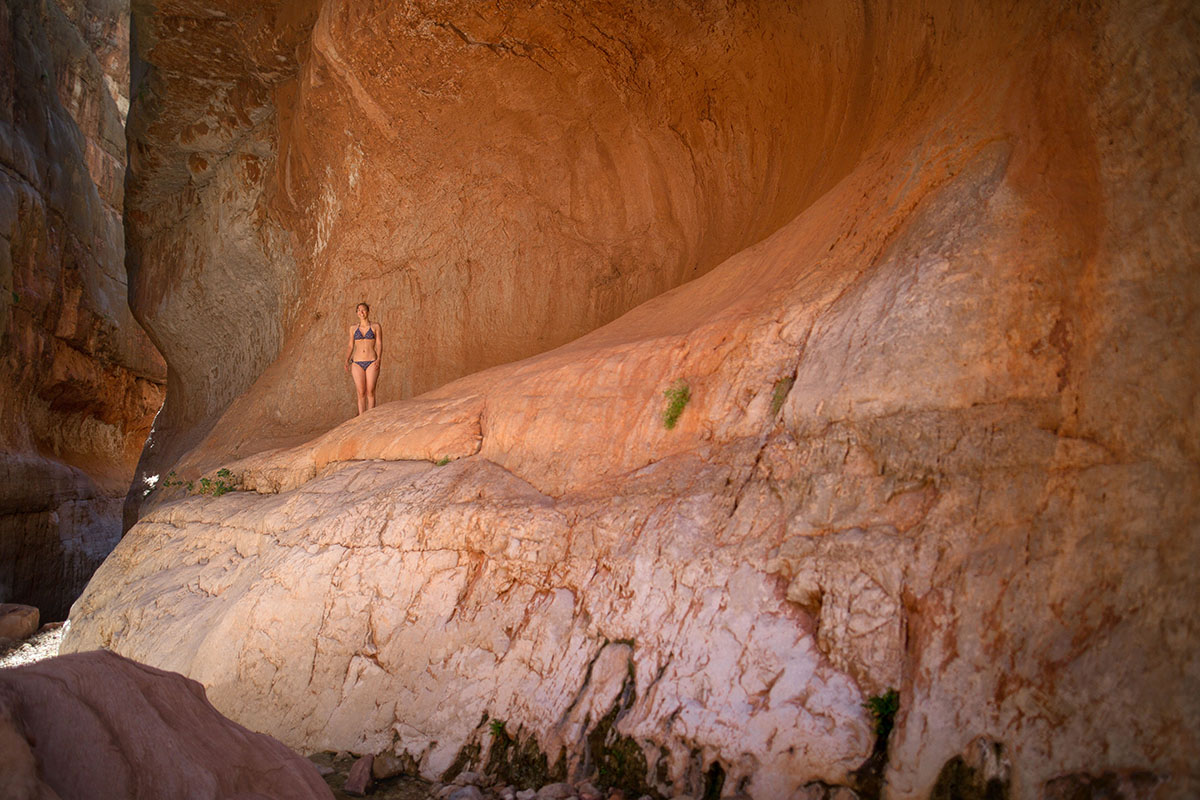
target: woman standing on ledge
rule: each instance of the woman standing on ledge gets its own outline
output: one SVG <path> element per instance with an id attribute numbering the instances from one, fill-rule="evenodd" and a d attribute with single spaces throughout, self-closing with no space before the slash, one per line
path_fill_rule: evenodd
<path id="1" fill-rule="evenodd" d="M 380 324 L 369 321 L 369 305 L 363 301 L 355 307 L 359 322 L 350 329 L 350 336 L 346 359 L 345 367 L 352 375 L 357 392 L 358 413 L 361 415 L 364 411 L 376 407 L 375 390 L 382 353 L 382 337 Z"/>

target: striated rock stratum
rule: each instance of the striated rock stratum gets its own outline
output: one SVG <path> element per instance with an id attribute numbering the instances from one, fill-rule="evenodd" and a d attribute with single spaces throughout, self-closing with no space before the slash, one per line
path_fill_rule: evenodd
<path id="1" fill-rule="evenodd" d="M 160 488 L 74 608 L 64 650 L 102 647 L 198 679 L 221 711 L 300 750 L 392 751 L 432 777 L 466 767 L 499 770 L 518 753 L 550 776 L 592 773 L 636 791 L 778 799 L 844 785 L 870 796 L 875 730 L 864 702 L 896 687 L 901 699 L 882 774 L 888 798 L 918 798 L 990 781 L 1028 799 L 1126 779 L 1170 799 L 1200 792 L 1200 647 L 1195 613 L 1200 555 L 1200 272 L 1197 8 L 1191 3 L 1021 4 L 542 3 L 532 9 L 448 2 L 418 5 L 136 2 L 128 221 L 133 306 L 170 364 L 169 397 L 140 469 L 229 482 L 244 490 L 216 497 Z M 381 406 L 357 419 L 341 359 L 354 303 L 363 298 L 386 330 Z M 686 385 L 689 401 L 668 429 L 666 392 Z"/>
<path id="2" fill-rule="evenodd" d="M 125 161 L 124 117 L 128 106 L 128 3 L 116 0 L 70 2 L 10 0 L 0 7 L 0 599 L 36 605 L 45 620 L 62 620 L 94 570 L 121 537 L 123 501 L 155 414 L 162 404 L 165 364 L 130 313 L 123 257 L 122 210 Z"/>

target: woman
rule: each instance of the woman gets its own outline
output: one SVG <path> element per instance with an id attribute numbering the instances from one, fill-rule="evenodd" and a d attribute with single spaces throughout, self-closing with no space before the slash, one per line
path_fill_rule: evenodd
<path id="1" fill-rule="evenodd" d="M 380 324 L 369 321 L 369 305 L 363 301 L 355 307 L 359 322 L 350 329 L 350 336 L 345 367 L 352 375 L 357 391 L 358 412 L 360 416 L 364 411 L 376 407 L 375 390 L 382 354 L 382 337 Z"/>

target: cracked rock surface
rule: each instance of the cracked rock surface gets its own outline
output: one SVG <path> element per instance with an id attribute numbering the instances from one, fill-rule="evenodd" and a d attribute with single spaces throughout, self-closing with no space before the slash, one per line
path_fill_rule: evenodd
<path id="1" fill-rule="evenodd" d="M 147 461 L 192 480 L 224 467 L 241 490 L 215 498 L 159 489 L 73 609 L 63 651 L 102 647 L 198 679 L 221 711 L 304 752 L 391 753 L 432 781 L 505 766 L 489 756 L 532 746 L 559 780 L 581 780 L 621 753 L 657 794 L 703 796 L 719 775 L 729 797 L 845 796 L 875 744 L 865 700 L 897 687 L 901 700 L 883 774 L 888 798 L 925 798 L 949 776 L 1002 780 L 1020 798 L 1137 774 L 1168 798 L 1195 795 L 1200 646 L 1195 619 L 1200 513 L 1198 384 L 1200 143 L 1194 100 L 1196 10 L 1185 3 L 1116 3 L 1061 12 L 1026 3 L 1000 13 L 952 5 L 786 10 L 774 4 L 672 6 L 654 16 L 633 6 L 545 4 L 530 12 L 313 3 L 286 11 L 270 3 L 137 11 L 149 81 L 132 184 L 140 278 L 167 294 L 158 311 L 137 288 L 134 307 L 160 339 L 180 389 Z M 337 365 L 339 316 L 366 293 L 397 337 L 381 388 L 388 403 L 339 426 L 351 398 Z M 257 328 L 261 306 L 225 249 L 250 241 L 258 289 L 288 310 Z M 664 391 L 683 379 L 692 397 L 672 430 L 663 427 Z M 168 311 L 191 292 L 226 316 L 192 320 Z M 203 94 L 171 64 L 229 79 Z"/>

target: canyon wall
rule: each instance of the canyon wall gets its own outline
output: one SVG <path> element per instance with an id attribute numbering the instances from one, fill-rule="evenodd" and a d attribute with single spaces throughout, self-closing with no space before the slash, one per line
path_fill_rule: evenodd
<path id="1" fill-rule="evenodd" d="M 8 2 L 0 11 L 0 284 L 0 326 L 3 354 L 0 364 L 0 599 L 37 605 L 44 620 L 62 619 L 93 571 L 121 537 L 121 505 L 163 394 L 165 365 L 130 314 L 125 280 L 122 217 L 125 147 L 123 122 L 128 103 L 128 27 L 125 3 L 93 0 L 86 2 Z"/>
<path id="2" fill-rule="evenodd" d="M 1200 792 L 1200 644 L 1194 612 L 1200 551 L 1200 357 L 1198 11 L 1187 2 L 990 8 L 957 4 L 541 4 L 531 11 L 445 2 L 419 6 L 310 4 L 135 5 L 135 38 L 145 89 L 134 90 L 129 220 L 134 307 L 171 364 L 170 399 L 139 469 L 231 484 L 245 490 L 214 496 L 161 486 L 73 609 L 64 650 L 103 648 L 200 680 L 221 712 L 302 750 L 394 751 L 431 777 L 468 766 L 504 773 L 519 754 L 540 753 L 545 774 L 597 774 L 632 791 L 763 798 L 819 796 L 830 787 L 911 799 L 992 783 L 1016 797 L 1055 797 L 1121 780 L 1160 799 Z M 341 361 L 352 304 L 365 297 L 386 331 L 381 407 L 354 419 Z M 882 764 L 865 700 L 896 687 L 901 704 Z M 665 424 L 666 395 L 688 388 L 677 424 Z"/>
<path id="3" fill-rule="evenodd" d="M 170 391 L 139 476 L 160 474 L 210 434 L 202 452 L 247 454 L 270 444 L 294 444 L 350 417 L 356 407 L 342 363 L 356 302 L 368 300 L 383 327 L 386 354 L 378 388 L 383 401 L 410 397 L 472 372 L 549 350 L 702 273 L 778 228 L 843 176 L 903 112 L 935 94 L 922 59 L 954 59 L 952 36 L 922 27 L 884 55 L 875 14 L 822 6 L 669 4 L 652 10 L 605 4 L 548 4 L 531 11 L 454 3 L 330 5 L 312 2 L 157 7 L 134 3 L 135 73 L 129 205 L 130 276 L 133 308 L 171 365 Z M 890 71 L 913 60 L 920 68 Z"/>

